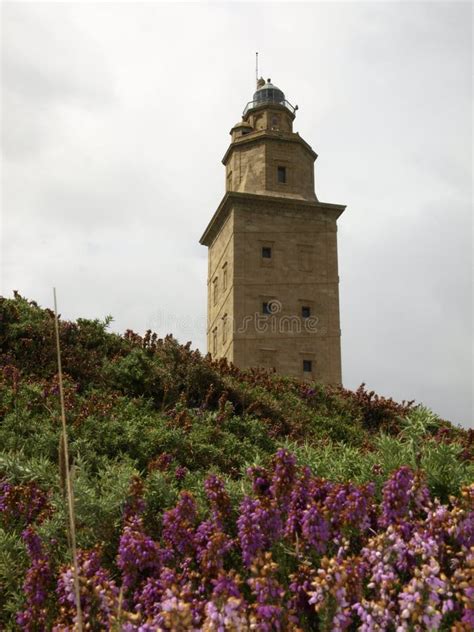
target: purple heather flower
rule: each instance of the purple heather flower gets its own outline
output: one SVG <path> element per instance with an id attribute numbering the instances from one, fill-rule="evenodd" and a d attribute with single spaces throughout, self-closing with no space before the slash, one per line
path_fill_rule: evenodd
<path id="1" fill-rule="evenodd" d="M 177 466 L 175 470 L 175 477 L 177 481 L 183 481 L 187 475 L 189 470 L 184 466 Z"/>
<path id="2" fill-rule="evenodd" d="M 101 566 L 98 550 L 78 551 L 78 560 L 81 600 L 82 617 L 85 628 L 99 624 L 105 628 L 110 627 L 111 622 L 117 611 L 119 591 L 110 576 L 109 572 Z M 56 592 L 58 597 L 58 601 L 61 606 L 61 618 L 57 623 L 53 630 L 66 630 L 76 622 L 77 618 L 75 586 L 73 566 L 68 566 L 61 571 L 57 584 Z"/>
<path id="3" fill-rule="evenodd" d="M 134 587 L 136 583 L 147 577 L 151 573 L 155 573 L 159 570 L 161 565 L 160 546 L 144 532 L 141 518 L 136 517 L 129 519 L 125 525 L 120 539 L 117 560 L 117 565 L 122 573 L 122 577 L 123 585 L 126 591 Z"/>
<path id="4" fill-rule="evenodd" d="M 274 457 L 273 472 L 271 479 L 270 492 L 273 499 L 279 503 L 280 508 L 283 512 L 287 512 L 292 489 L 296 478 L 296 458 L 286 450 L 280 448 Z"/>
<path id="5" fill-rule="evenodd" d="M 197 559 L 202 569 L 203 574 L 209 577 L 214 575 L 223 569 L 225 555 L 234 547 L 233 542 L 221 529 L 219 524 L 211 520 L 202 522 L 196 531 L 195 538 L 195 543 L 197 551 Z"/>
<path id="6" fill-rule="evenodd" d="M 271 502 L 265 499 L 252 499 L 246 495 L 240 506 L 240 515 L 237 521 L 239 539 L 242 552 L 242 557 L 244 562 L 247 566 L 251 565 L 253 560 L 258 553 L 262 552 L 281 536 L 282 528 L 282 524 L 280 514 Z"/>
<path id="7" fill-rule="evenodd" d="M 411 490 L 413 485 L 414 477 L 410 468 L 406 467 L 402 467 L 397 470 L 385 484 L 383 490 L 382 514 L 380 518 L 380 523 L 381 527 L 386 527 L 391 524 L 398 522 L 407 515 L 410 501 Z"/>
<path id="8" fill-rule="evenodd" d="M 215 475 L 211 475 L 205 480 L 204 484 L 205 492 L 211 507 L 211 511 L 214 519 L 221 522 L 229 516 L 231 512 L 231 505 L 229 496 L 225 488 L 224 481 Z"/>
<path id="9" fill-rule="evenodd" d="M 314 504 L 303 512 L 301 523 L 302 538 L 307 545 L 314 548 L 317 553 L 321 554 L 325 552 L 330 536 L 329 524 L 319 507 L 315 504 Z"/>
<path id="10" fill-rule="evenodd" d="M 39 629 L 44 629 L 47 616 L 47 611 L 45 607 L 48 597 L 51 592 L 53 579 L 52 568 L 48 556 L 43 552 L 43 548 L 39 537 L 32 527 L 28 527 L 22 534 L 22 538 L 26 544 L 31 563 L 27 571 L 23 585 L 23 589 L 26 599 L 24 609 L 17 614 L 16 620 L 21 629 L 27 632 L 33 632 Z"/>
<path id="11" fill-rule="evenodd" d="M 182 556 L 193 556 L 195 549 L 195 544 L 194 540 L 195 532 L 195 524 L 197 516 L 196 505 L 193 496 L 188 492 L 182 491 L 177 504 L 174 508 L 165 512 L 163 516 L 163 529 L 162 536 L 165 543 L 168 547 L 174 549 L 176 553 Z"/>
<path id="12" fill-rule="evenodd" d="M 470 511 L 467 515 L 465 519 L 459 524 L 456 534 L 457 539 L 460 544 L 468 549 L 474 546 L 474 511 Z"/>

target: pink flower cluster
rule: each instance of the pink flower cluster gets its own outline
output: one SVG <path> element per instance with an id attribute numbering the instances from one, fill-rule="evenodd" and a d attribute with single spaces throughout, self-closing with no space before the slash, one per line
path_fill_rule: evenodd
<path id="1" fill-rule="evenodd" d="M 335 630 L 359 629 L 364 632 L 393 629 L 397 632 L 448 629 L 461 631 L 474 629 L 474 484 L 446 506 L 431 498 L 420 474 L 405 467 L 397 470 L 386 483 L 378 503 L 374 486 L 332 482 L 314 476 L 308 468 L 298 468 L 292 454 L 280 449 L 270 467 L 249 469 L 253 493 L 243 498 L 238 508 L 233 508 L 222 480 L 212 475 L 204 483 L 210 511 L 202 520 L 194 497 L 183 490 L 175 507 L 164 513 L 159 539 L 148 536 L 140 486 L 135 483 L 135 498 L 127 504 L 116 562 L 119 575 L 115 578 L 101 566 L 98 550 L 80 553 L 82 615 L 92 629 L 121 629 L 125 632 L 143 632 L 159 630 L 221 632 L 228 630 Z M 50 612 L 52 630 L 73 630 L 75 615 L 72 569 L 66 565 L 55 579 L 58 607 Z M 27 630 L 30 610 L 46 619 L 48 598 L 34 580 L 39 552 L 32 553 L 32 566 L 25 581 L 27 603 L 17 622 Z"/>

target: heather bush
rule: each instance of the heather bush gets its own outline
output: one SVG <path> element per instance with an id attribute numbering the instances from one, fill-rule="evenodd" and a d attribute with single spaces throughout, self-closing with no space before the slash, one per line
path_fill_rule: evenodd
<path id="1" fill-rule="evenodd" d="M 465 457 L 463 446 L 460 442 L 443 443 L 428 433 L 429 426 L 438 424 L 438 420 L 432 412 L 423 407 L 417 407 L 405 418 L 400 419 L 399 423 L 403 430 L 396 436 L 391 436 L 382 432 L 373 436 L 373 444 L 370 448 L 351 445 L 326 439 L 319 444 L 306 442 L 300 443 L 289 441 L 282 442 L 283 446 L 295 453 L 299 463 L 309 465 L 321 476 L 337 481 L 352 480 L 359 483 L 374 481 L 379 489 L 387 477 L 395 470 L 405 465 L 409 465 L 415 469 L 421 468 L 426 474 L 427 483 L 431 493 L 443 501 L 447 501 L 450 495 L 456 495 L 461 487 L 470 483 L 474 478 L 474 460 Z"/>
<path id="2" fill-rule="evenodd" d="M 401 630 L 470 630 L 474 621 L 474 603 L 471 589 L 474 564 L 474 486 L 464 488 L 460 497 L 443 504 L 430 496 L 423 474 L 405 466 L 396 470 L 384 484 L 378 500 L 373 483 L 362 485 L 333 481 L 313 475 L 307 466 L 299 467 L 294 456 L 286 450 L 278 450 L 267 467 L 250 467 L 246 476 L 250 484 L 236 509 L 223 481 L 215 475 L 206 478 L 202 487 L 206 504 L 200 508 L 192 492 L 183 489 L 174 499 L 174 504 L 159 516 L 160 527 L 152 534 L 147 521 L 147 502 L 154 496 L 136 475 L 126 498 L 113 562 L 104 556 L 100 546 L 80 551 L 79 562 L 82 607 L 89 629 L 113 629 L 119 622 L 119 598 L 122 594 L 121 625 L 124 630 L 216 630 L 232 622 L 237 629 L 296 630 L 396 629 Z M 75 622 L 71 567 L 46 553 L 49 541 L 32 526 L 22 533 L 30 560 L 23 584 L 24 596 L 15 620 L 22 630 L 36 629 L 32 622 L 51 623 L 53 630 L 68 630 Z"/>
<path id="3" fill-rule="evenodd" d="M 377 396 L 362 387 L 355 393 L 254 370 L 241 371 L 223 361 L 215 362 L 168 336 L 107 333 L 110 319 L 60 324 L 71 471 L 75 492 L 83 610 L 90 629 L 167 630 L 273 629 L 318 630 L 378 629 L 472 629 L 472 596 L 466 588 L 472 581 L 472 495 L 474 435 L 441 420 L 425 408 Z M 75 613 L 68 542 L 63 455 L 59 448 L 60 424 L 52 313 L 18 296 L 0 303 L 0 629 L 72 629 Z"/>
<path id="4" fill-rule="evenodd" d="M 10 365 L 27 374 L 33 374 L 39 377 L 48 377 L 56 374 L 56 351 L 54 339 L 54 313 L 48 309 L 43 310 L 34 302 L 30 302 L 15 293 L 15 300 L 10 300 L 0 297 L 0 358 L 3 365 Z M 128 351 L 128 345 L 120 336 L 106 332 L 112 318 L 108 317 L 103 321 L 79 319 L 75 323 L 64 321 L 60 325 L 63 371 L 84 386 L 92 381 L 97 384 L 103 382 L 103 369 L 104 359 Z"/>

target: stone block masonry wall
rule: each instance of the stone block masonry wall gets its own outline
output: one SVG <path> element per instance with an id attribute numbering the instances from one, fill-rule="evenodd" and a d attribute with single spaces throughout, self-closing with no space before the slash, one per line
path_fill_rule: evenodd
<path id="1" fill-rule="evenodd" d="M 340 338 L 336 236 L 336 222 L 315 209 L 296 208 L 275 210 L 274 204 L 267 205 L 263 202 L 250 208 L 243 205 L 234 210 L 235 303 L 234 314 L 237 327 L 234 333 L 233 355 L 235 364 L 242 367 L 265 366 L 283 374 L 317 379 L 329 383 L 341 383 Z M 263 314 L 263 304 L 273 302 L 274 313 Z M 263 247 L 271 249 L 271 259 L 262 258 Z M 303 360 L 311 361 L 311 371 L 303 371 Z M 303 318 L 303 308 L 309 316 Z"/>
<path id="2" fill-rule="evenodd" d="M 233 361 L 232 334 L 234 315 L 234 298 L 233 294 L 234 288 L 234 216 L 231 211 L 218 236 L 209 248 L 208 265 L 208 318 L 207 341 L 208 351 L 215 357 L 227 357 L 228 361 Z"/>
<path id="3" fill-rule="evenodd" d="M 200 240 L 209 248 L 208 294 L 208 350 L 214 358 L 225 357 L 242 369 L 261 366 L 283 374 L 337 384 L 341 383 L 341 367 L 336 222 L 345 206 L 318 202 L 314 188 L 314 163 L 318 154 L 292 129 L 296 109 L 289 105 L 281 91 L 264 82 L 266 92 L 257 94 L 250 109 L 246 108 L 244 118 L 231 129 L 232 141 L 222 160 L 226 168 L 226 194 Z"/>

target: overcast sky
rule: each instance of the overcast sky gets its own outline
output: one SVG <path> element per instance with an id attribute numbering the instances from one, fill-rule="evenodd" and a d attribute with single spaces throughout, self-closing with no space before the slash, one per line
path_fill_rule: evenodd
<path id="1" fill-rule="evenodd" d="M 459 3 L 228 3 L 210 4 L 112 3 L 2 3 L 2 63 L 3 137 L 1 294 L 11 296 L 13 289 L 45 306 L 52 306 L 52 286 L 57 286 L 61 314 L 69 318 L 114 316 L 115 331 L 155 329 L 161 336 L 168 332 L 205 350 L 207 249 L 197 242 L 224 193 L 224 168 L 220 162 L 230 140 L 228 133 L 255 89 L 254 54 L 259 50 L 261 72 L 283 90 L 290 102 L 299 105 L 295 127 L 319 155 L 316 165 L 316 192 L 320 200 L 348 205 L 338 224 L 344 386 L 355 388 L 363 381 L 381 394 L 425 403 L 443 417 L 466 426 L 472 426 L 472 237 L 471 74 L 472 6 Z"/>

